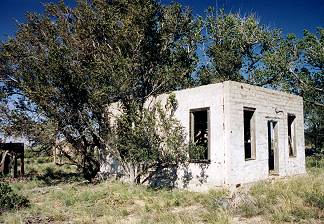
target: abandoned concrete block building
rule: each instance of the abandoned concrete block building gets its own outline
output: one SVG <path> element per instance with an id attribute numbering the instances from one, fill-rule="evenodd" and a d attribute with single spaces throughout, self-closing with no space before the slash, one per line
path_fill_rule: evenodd
<path id="1" fill-rule="evenodd" d="M 198 160 L 192 160 L 187 169 L 178 169 L 176 186 L 180 188 L 184 187 L 194 190 L 205 190 L 216 186 L 235 185 L 266 179 L 272 176 L 287 176 L 305 173 L 304 129 L 303 110 L 303 99 L 297 96 L 273 90 L 230 81 L 177 91 L 174 92 L 178 103 L 175 115 L 188 132 L 188 141 L 203 145 L 206 149 L 200 156 Z M 167 99 L 167 93 L 156 97 L 162 99 Z M 184 184 L 184 179 L 190 180 Z"/>

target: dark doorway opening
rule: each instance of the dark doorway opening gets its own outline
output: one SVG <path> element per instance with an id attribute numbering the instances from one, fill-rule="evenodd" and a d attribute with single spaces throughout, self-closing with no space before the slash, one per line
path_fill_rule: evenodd
<path id="1" fill-rule="evenodd" d="M 276 121 L 268 121 L 268 159 L 269 173 L 272 174 L 277 174 L 278 170 L 278 126 Z"/>
<path id="2" fill-rule="evenodd" d="M 288 137 L 289 155 L 291 157 L 295 157 L 296 155 L 296 148 L 295 125 L 295 120 L 296 116 L 292 114 L 288 114 L 288 119 L 287 117 L 288 123 Z"/>

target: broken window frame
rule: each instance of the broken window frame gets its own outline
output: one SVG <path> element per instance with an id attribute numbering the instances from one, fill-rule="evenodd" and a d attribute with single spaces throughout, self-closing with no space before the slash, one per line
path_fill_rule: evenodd
<path id="1" fill-rule="evenodd" d="M 245 161 L 254 160 L 256 159 L 256 124 L 255 120 L 256 114 L 256 108 L 247 107 L 243 107 L 243 132 L 244 152 L 244 157 Z M 245 113 L 252 113 L 252 115 L 249 120 L 249 138 L 250 142 L 247 142 L 246 129 L 245 131 L 246 127 L 245 119 L 246 115 Z M 250 156 L 247 156 L 247 150 L 251 151 L 249 152 Z M 249 149 L 247 149 L 247 145 L 250 144 Z"/>
<path id="2" fill-rule="evenodd" d="M 297 156 L 296 143 L 296 115 L 294 114 L 288 113 L 287 116 L 287 133 L 288 147 L 288 151 L 289 157 L 295 157 Z M 290 123 L 290 119 L 292 119 L 291 121 Z"/>
<path id="3" fill-rule="evenodd" d="M 209 163 L 210 161 L 210 108 L 208 107 L 202 107 L 204 108 L 200 108 L 190 109 L 189 114 L 189 136 L 190 144 L 194 143 L 195 142 L 195 138 L 194 134 L 195 132 L 194 128 L 195 122 L 195 118 L 194 113 L 199 112 L 206 111 L 207 113 L 207 149 L 206 153 L 205 158 L 200 159 L 190 158 L 190 162 L 195 163 Z M 191 157 L 190 155 L 190 151 L 189 153 L 189 157 Z"/>

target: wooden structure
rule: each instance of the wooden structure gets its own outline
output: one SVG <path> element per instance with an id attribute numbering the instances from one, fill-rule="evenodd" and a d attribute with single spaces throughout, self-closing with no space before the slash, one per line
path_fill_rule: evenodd
<path id="1" fill-rule="evenodd" d="M 20 168 L 19 170 L 20 176 L 24 176 L 24 143 L 0 143 L 0 174 L 6 175 L 10 173 L 11 170 L 11 172 L 13 177 L 17 177 L 18 175 L 18 160 L 20 160 Z"/>

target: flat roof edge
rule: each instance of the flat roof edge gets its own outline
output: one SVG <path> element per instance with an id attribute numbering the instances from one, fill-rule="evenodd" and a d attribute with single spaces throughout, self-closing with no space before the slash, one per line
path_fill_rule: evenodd
<path id="1" fill-rule="evenodd" d="M 166 92 L 158 95 L 161 95 L 173 93 L 178 93 L 183 91 L 187 91 L 200 89 L 204 88 L 221 87 L 224 85 L 232 83 L 236 85 L 241 85 L 252 88 L 261 90 L 266 92 L 273 93 L 280 95 L 291 97 L 295 97 L 301 99 L 303 99 L 304 98 L 300 96 L 295 94 L 289 93 L 283 91 L 259 86 L 246 83 L 228 80 L 226 81 L 215 83 L 204 85 L 193 87 L 177 90 Z"/>
<path id="2" fill-rule="evenodd" d="M 233 81 L 229 80 L 227 81 L 222 82 L 226 85 L 226 83 L 233 83 L 237 85 L 241 85 L 250 87 L 251 88 L 257 89 L 271 93 L 273 93 L 286 96 L 293 97 L 301 99 L 303 99 L 304 98 L 298 95 L 286 92 L 279 90 L 277 90 L 260 86 L 250 84 L 241 82 Z"/>

